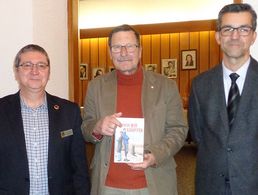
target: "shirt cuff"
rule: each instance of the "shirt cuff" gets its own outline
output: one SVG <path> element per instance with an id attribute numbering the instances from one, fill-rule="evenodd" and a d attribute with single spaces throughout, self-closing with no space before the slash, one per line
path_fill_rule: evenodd
<path id="1" fill-rule="evenodd" d="M 92 135 L 96 140 L 100 141 L 103 137 L 103 135 L 99 134 L 93 132 Z"/>

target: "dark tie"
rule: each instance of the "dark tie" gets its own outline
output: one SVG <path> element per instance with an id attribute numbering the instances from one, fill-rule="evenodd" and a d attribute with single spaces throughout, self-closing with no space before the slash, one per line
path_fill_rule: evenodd
<path id="1" fill-rule="evenodd" d="M 233 74 L 230 74 L 231 82 L 231 86 L 229 91 L 228 100 L 228 104 L 227 109 L 228 113 L 229 125 L 230 130 L 232 126 L 234 119 L 236 115 L 238 105 L 240 98 L 239 90 L 237 85 L 236 82 L 236 81 L 239 76 L 239 75 L 235 73 L 231 73 Z"/>

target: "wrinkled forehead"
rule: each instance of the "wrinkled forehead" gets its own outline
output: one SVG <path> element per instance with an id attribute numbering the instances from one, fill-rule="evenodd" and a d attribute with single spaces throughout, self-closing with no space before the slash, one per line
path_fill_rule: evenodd
<path id="1" fill-rule="evenodd" d="M 132 43 L 137 44 L 137 39 L 134 32 L 132 31 L 121 31 L 114 33 L 112 37 L 111 42 L 112 46 L 114 44 L 125 44 Z"/>

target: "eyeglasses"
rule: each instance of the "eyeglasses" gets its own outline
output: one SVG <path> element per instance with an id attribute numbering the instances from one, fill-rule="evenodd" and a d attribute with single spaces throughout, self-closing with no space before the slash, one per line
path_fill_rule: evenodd
<path id="1" fill-rule="evenodd" d="M 253 29 L 251 26 L 243 26 L 237 27 L 227 26 L 223 26 L 225 27 L 221 27 L 220 31 L 222 36 L 231 36 L 234 32 L 236 30 L 240 36 L 248 36 Z"/>
<path id="2" fill-rule="evenodd" d="M 19 65 L 19 66 L 23 68 L 25 70 L 32 70 L 34 66 L 35 66 L 38 70 L 43 71 L 47 69 L 49 65 L 43 62 L 39 62 L 34 64 L 35 63 L 29 62 L 25 62 Z"/>
<path id="3" fill-rule="evenodd" d="M 124 45 L 115 45 L 111 46 L 111 51 L 114 53 L 120 53 L 123 47 L 124 48 L 125 48 L 127 52 L 131 53 L 135 51 L 136 49 L 136 48 L 140 47 L 136 44 L 128 44 Z"/>

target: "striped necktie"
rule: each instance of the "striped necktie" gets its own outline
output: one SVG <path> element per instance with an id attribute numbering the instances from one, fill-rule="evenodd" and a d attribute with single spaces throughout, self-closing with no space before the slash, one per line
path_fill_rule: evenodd
<path id="1" fill-rule="evenodd" d="M 228 113 L 229 125 L 230 130 L 232 126 L 236 115 L 238 104 L 240 99 L 240 95 L 238 87 L 236 81 L 238 79 L 239 75 L 235 73 L 231 73 L 233 74 L 230 74 L 231 82 L 231 86 L 229 91 L 228 100 L 228 104 L 227 109 Z"/>

